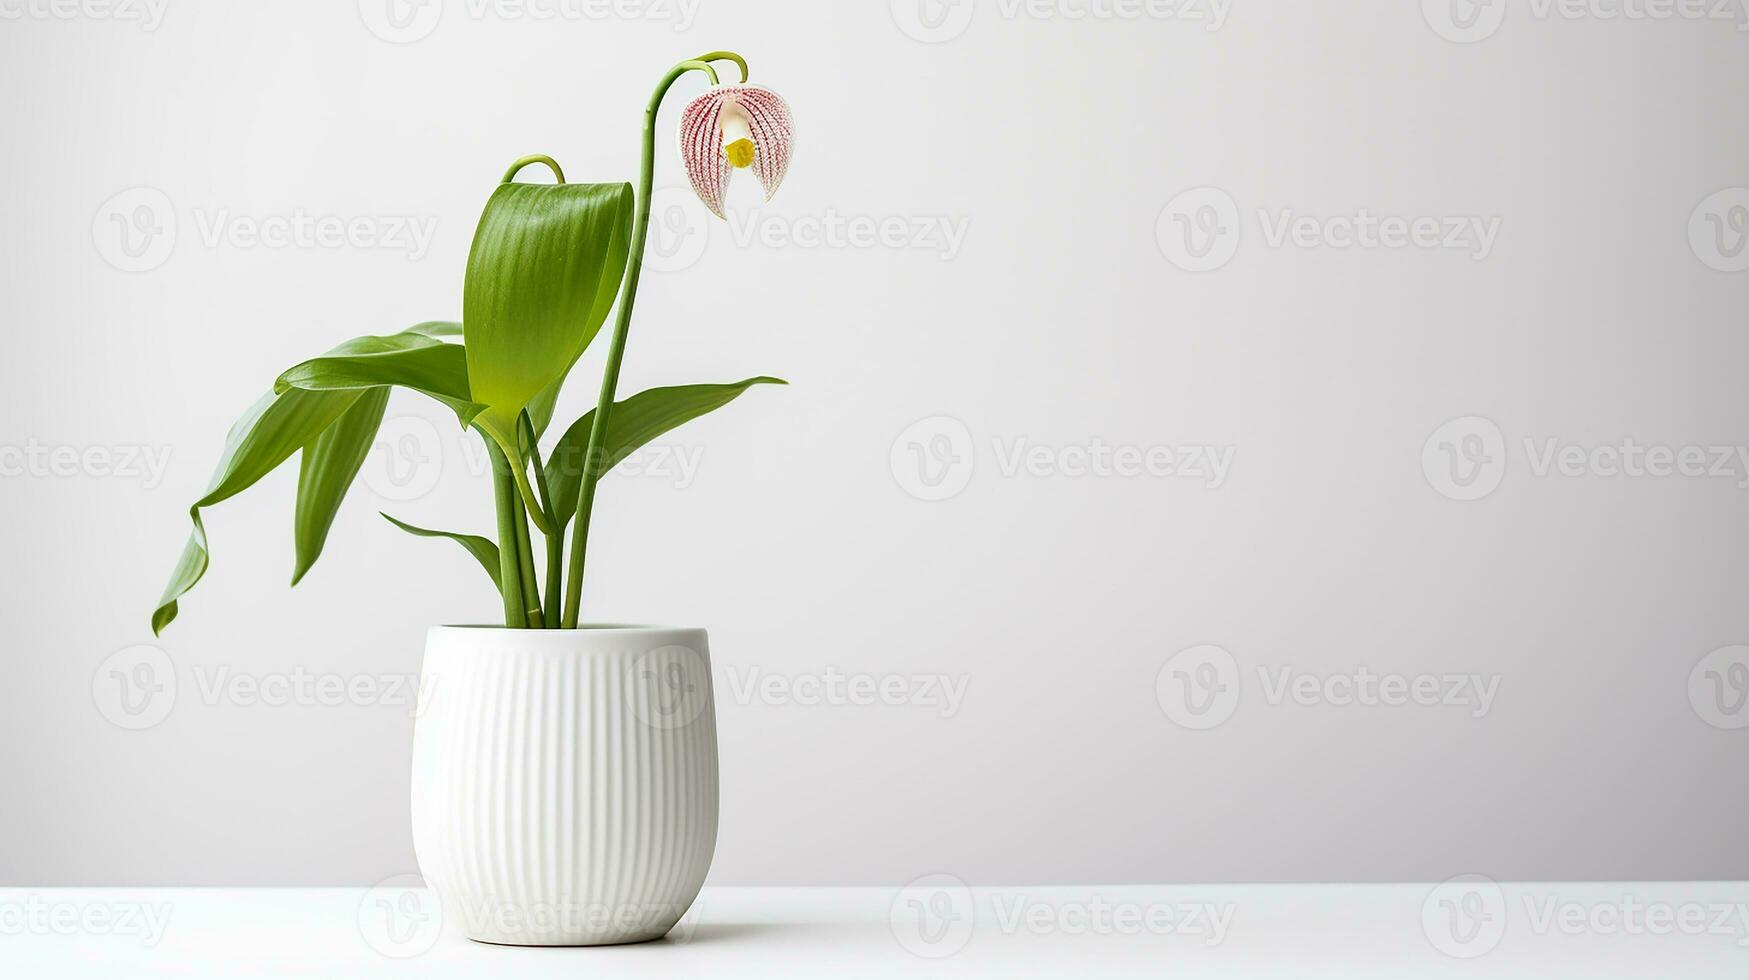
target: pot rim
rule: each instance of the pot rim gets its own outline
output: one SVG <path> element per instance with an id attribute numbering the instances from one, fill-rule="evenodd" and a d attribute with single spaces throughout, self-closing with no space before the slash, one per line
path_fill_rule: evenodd
<path id="1" fill-rule="evenodd" d="M 553 629 L 511 628 L 499 625 L 481 624 L 441 624 L 430 627 L 431 632 L 503 633 L 524 636 L 568 636 L 577 634 L 600 635 L 632 635 L 665 632 L 705 632 L 702 627 L 667 625 L 610 623 L 584 623 L 573 629 Z"/>

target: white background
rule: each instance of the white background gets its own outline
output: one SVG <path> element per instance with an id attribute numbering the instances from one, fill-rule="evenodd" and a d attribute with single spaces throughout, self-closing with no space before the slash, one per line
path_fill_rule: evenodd
<path id="1" fill-rule="evenodd" d="M 0 0 L 4 353 L 0 366 L 5 653 L 0 685 L 0 882 L 11 884 L 365 884 L 414 868 L 407 816 L 410 703 L 393 679 L 417 672 L 425 627 L 497 615 L 485 576 L 449 543 L 406 538 L 375 515 L 490 534 L 487 481 L 445 409 L 397 393 L 387 429 L 313 574 L 290 591 L 293 465 L 207 514 L 215 567 L 159 642 L 147 622 L 229 425 L 285 368 L 346 338 L 460 314 L 461 274 L 478 209 L 511 159 L 547 151 L 577 180 L 633 180 L 641 106 L 667 65 L 707 49 L 735 48 L 794 108 L 799 152 L 771 204 L 740 174 L 721 224 L 679 190 L 664 193 L 621 390 L 770 373 L 787 378 L 661 440 L 672 454 L 603 484 L 592 549 L 589 618 L 707 626 L 716 663 L 724 795 L 715 884 L 896 884 L 933 872 L 977 883 L 1194 881 L 1701 878 L 1748 877 L 1749 651 L 1749 635 L 1749 476 L 1744 467 L 1749 134 L 1740 123 L 1749 47 L 1738 4 L 1721 20 L 1515 3 L 1227 2 L 1177 5 L 661 0 L 521 6 L 429 0 L 397 24 L 378 0 L 137 5 Z M 1092 447 L 1206 447 L 1232 462 L 1224 477 L 1081 472 Z M 1488 247 L 1332 246 L 1362 214 L 1494 229 Z M 1618 475 L 1608 452 L 1625 444 L 1727 458 L 1730 475 Z M 1437 684 L 1432 704 L 1337 703 L 1362 673 Z M 300 679 L 383 685 L 375 694 L 269 705 L 248 690 Z M 353 241 L 253 239 L 298 216 L 344 219 Z M 697 77 L 678 85 L 662 123 L 658 187 L 680 184 L 668 134 Z M 560 406 L 561 426 L 592 403 L 599 349 Z M 850 677 L 924 703 L 857 703 Z M 1541 466 L 1549 447 L 1580 446 L 1578 464 Z"/>

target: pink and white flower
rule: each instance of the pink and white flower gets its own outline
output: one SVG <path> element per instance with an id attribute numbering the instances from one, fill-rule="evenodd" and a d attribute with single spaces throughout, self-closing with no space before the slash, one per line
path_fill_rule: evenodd
<path id="1" fill-rule="evenodd" d="M 723 199 L 733 169 L 751 167 L 764 188 L 767 201 L 774 195 L 787 169 L 793 146 L 793 128 L 790 110 L 780 95 L 762 86 L 743 84 L 716 85 L 690 102 L 682 113 L 678 135 L 679 153 L 694 191 L 715 216 L 723 217 Z"/>

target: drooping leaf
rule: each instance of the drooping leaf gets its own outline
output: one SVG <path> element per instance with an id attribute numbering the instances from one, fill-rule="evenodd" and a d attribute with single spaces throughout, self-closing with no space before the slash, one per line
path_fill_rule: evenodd
<path id="1" fill-rule="evenodd" d="M 208 491 L 189 508 L 193 531 L 151 620 L 154 634 L 159 634 L 178 614 L 178 600 L 201 579 L 210 563 L 201 511 L 250 487 L 300 449 L 306 447 L 351 407 L 361 394 L 357 391 L 307 391 L 295 389 L 262 398 L 233 426 Z"/>
<path id="2" fill-rule="evenodd" d="M 491 578 L 495 587 L 502 591 L 501 580 L 501 558 L 498 546 L 493 542 L 481 536 L 425 529 L 408 524 L 383 512 L 382 516 L 396 526 L 409 533 L 420 537 L 446 538 L 457 542 L 477 560 Z"/>
<path id="3" fill-rule="evenodd" d="M 726 405 L 755 384 L 788 384 L 779 378 L 761 376 L 730 384 L 706 384 L 652 388 L 615 403 L 609 415 L 603 450 L 605 473 L 643 445 L 686 422 Z M 576 508 L 589 438 L 595 415 L 593 410 L 581 417 L 563 434 L 547 462 L 547 473 L 554 511 L 561 524 L 569 522 Z"/>
<path id="4" fill-rule="evenodd" d="M 465 427 L 484 407 L 471 399 L 466 353 L 462 345 L 446 343 L 420 330 L 422 325 L 394 335 L 358 337 L 321 356 L 297 365 L 283 373 L 275 383 L 276 392 L 294 388 L 316 391 L 358 390 L 388 385 L 405 387 L 426 394 L 453 409 Z"/>
<path id="5" fill-rule="evenodd" d="M 388 386 L 363 390 L 350 408 L 302 451 L 294 524 L 296 564 L 291 584 L 295 586 L 319 558 L 341 502 L 354 481 L 370 450 L 384 415 L 390 392 Z"/>
<path id="6" fill-rule="evenodd" d="M 611 306 L 625 267 L 633 202 L 630 184 L 538 184 L 502 183 L 486 204 L 471 247 L 464 286 L 464 334 L 471 399 L 485 406 L 477 422 L 513 458 L 518 457 L 517 418 L 527 408 L 538 432 L 549 422 L 557 387 L 600 328 Z"/>
<path id="7" fill-rule="evenodd" d="M 209 567 L 210 557 L 201 510 L 248 488 L 299 450 L 311 445 L 368 391 L 390 384 L 405 384 L 449 404 L 466 421 L 480 409 L 469 400 L 464 351 L 457 344 L 446 344 L 438 338 L 460 335 L 460 324 L 433 320 L 386 337 L 360 337 L 340 345 L 323 357 L 295 368 L 231 428 L 223 454 L 207 493 L 189 509 L 193 529 L 151 620 L 156 635 L 178 616 L 180 598 L 196 585 Z M 327 506 L 336 506 L 350 478 L 339 484 L 334 501 L 319 507 L 310 499 L 310 516 L 304 517 L 306 478 L 300 473 L 299 528 L 299 576 L 314 562 L 332 515 L 317 519 Z M 304 531 L 320 525 L 323 530 L 311 537 L 316 549 L 309 552 Z M 345 467 L 335 467 L 335 483 Z M 346 456 L 335 449 L 336 460 Z"/>

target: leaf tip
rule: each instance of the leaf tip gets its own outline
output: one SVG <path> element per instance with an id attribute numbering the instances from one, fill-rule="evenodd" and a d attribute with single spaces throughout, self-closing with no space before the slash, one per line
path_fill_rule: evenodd
<path id="1" fill-rule="evenodd" d="M 295 588 L 313 567 L 321 555 L 323 542 L 318 541 L 315 546 L 313 553 L 298 555 L 293 575 L 289 586 Z M 300 552 L 304 550 L 300 543 Z"/>
<path id="2" fill-rule="evenodd" d="M 473 426 L 477 418 L 489 407 L 483 404 L 470 402 L 463 407 L 457 408 L 457 413 L 461 428 L 465 430 Z"/>

